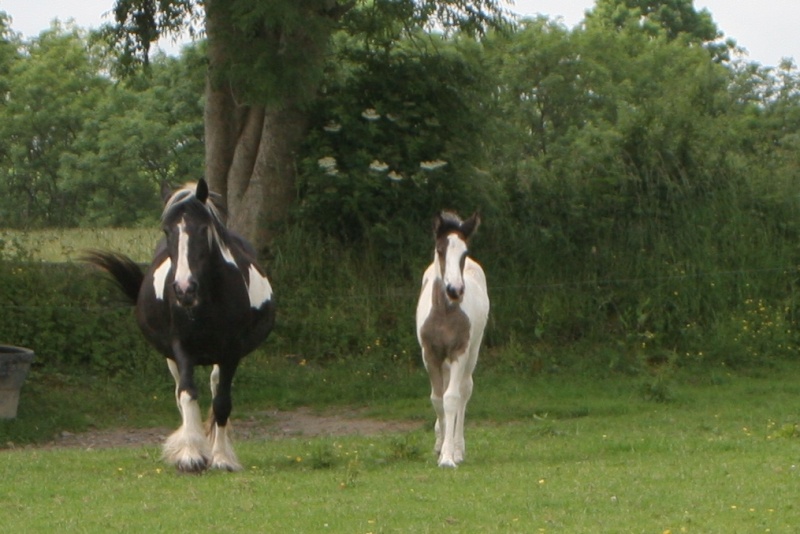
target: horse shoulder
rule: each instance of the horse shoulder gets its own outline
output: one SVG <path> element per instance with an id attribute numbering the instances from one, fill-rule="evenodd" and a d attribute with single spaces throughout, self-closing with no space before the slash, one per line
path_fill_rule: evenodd
<path id="1" fill-rule="evenodd" d="M 476 261 L 469 257 L 466 258 L 463 277 L 472 279 L 480 286 L 486 289 L 487 285 L 485 274 L 480 264 Z"/>
<path id="2" fill-rule="evenodd" d="M 480 264 L 468 257 L 464 269 L 464 276 L 467 287 L 462 307 L 472 323 L 474 327 L 478 327 L 482 330 L 487 320 L 490 307 L 487 285 L 485 274 Z"/>

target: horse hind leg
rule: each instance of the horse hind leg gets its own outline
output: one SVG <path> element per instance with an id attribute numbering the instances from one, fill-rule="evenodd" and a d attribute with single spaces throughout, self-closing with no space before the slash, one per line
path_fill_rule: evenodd
<path id="1" fill-rule="evenodd" d="M 182 408 L 180 398 L 180 376 L 179 371 L 177 365 L 174 360 L 167 359 L 167 364 L 171 374 L 175 382 L 175 398 L 178 409 L 182 416 Z"/>

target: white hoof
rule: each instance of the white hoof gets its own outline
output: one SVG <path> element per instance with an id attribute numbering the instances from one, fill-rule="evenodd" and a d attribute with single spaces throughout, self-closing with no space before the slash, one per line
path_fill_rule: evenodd
<path id="1" fill-rule="evenodd" d="M 204 471 L 209 466 L 210 450 L 209 445 L 205 439 L 186 439 L 185 433 L 180 429 L 168 438 L 163 447 L 163 459 L 168 463 L 174 465 L 179 471 L 184 472 L 195 473 Z"/>
<path id="2" fill-rule="evenodd" d="M 213 443 L 212 450 L 211 468 L 227 471 L 240 471 L 243 469 L 233 449 L 231 438 L 231 428 L 229 424 L 222 427 L 214 423 L 208 439 Z"/>
<path id="3" fill-rule="evenodd" d="M 439 458 L 438 465 L 441 468 L 457 468 L 457 464 L 456 463 L 452 458 L 448 459 Z"/>
<path id="4" fill-rule="evenodd" d="M 224 471 L 233 472 L 241 471 L 244 469 L 239 462 L 234 457 L 233 459 L 227 458 L 217 458 L 216 455 L 212 461 L 210 466 L 212 469 L 216 469 Z"/>

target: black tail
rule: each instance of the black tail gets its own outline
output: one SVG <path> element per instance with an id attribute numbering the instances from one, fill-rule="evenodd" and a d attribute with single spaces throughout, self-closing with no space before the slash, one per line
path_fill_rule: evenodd
<path id="1" fill-rule="evenodd" d="M 144 279 L 144 274 L 140 266 L 127 256 L 120 254 L 95 250 L 85 252 L 80 260 L 100 268 L 108 273 L 116 284 L 122 291 L 132 304 L 136 304 L 141 286 Z"/>

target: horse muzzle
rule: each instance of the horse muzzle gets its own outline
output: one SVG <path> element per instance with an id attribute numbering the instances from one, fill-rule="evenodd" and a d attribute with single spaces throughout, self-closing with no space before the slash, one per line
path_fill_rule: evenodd
<path id="1" fill-rule="evenodd" d="M 177 304 L 182 307 L 187 308 L 191 308 L 195 306 L 199 303 L 198 296 L 198 283 L 192 280 L 185 284 L 181 284 L 177 282 L 173 282 L 173 288 L 175 295 Z"/>
<path id="2" fill-rule="evenodd" d="M 449 300 L 453 302 L 459 302 L 463 299 L 464 291 L 464 284 L 458 285 L 452 284 L 448 284 L 445 288 L 445 292 Z"/>

